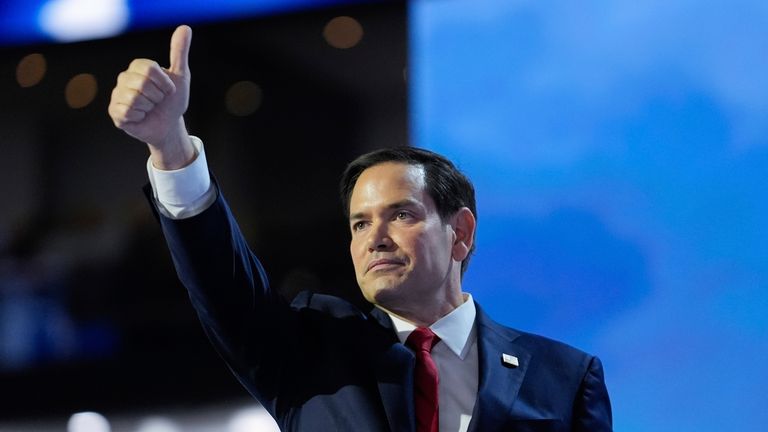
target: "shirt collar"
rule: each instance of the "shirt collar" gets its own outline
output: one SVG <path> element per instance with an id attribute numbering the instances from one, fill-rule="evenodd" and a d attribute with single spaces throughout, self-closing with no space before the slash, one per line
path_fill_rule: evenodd
<path id="1" fill-rule="evenodd" d="M 473 330 L 476 313 L 475 305 L 471 294 L 464 293 L 465 300 L 462 304 L 440 319 L 431 325 L 430 328 L 451 351 L 457 356 L 463 360 L 466 355 L 474 334 Z M 404 343 L 410 334 L 417 326 L 383 309 L 388 314 L 395 328 L 399 340 Z"/>

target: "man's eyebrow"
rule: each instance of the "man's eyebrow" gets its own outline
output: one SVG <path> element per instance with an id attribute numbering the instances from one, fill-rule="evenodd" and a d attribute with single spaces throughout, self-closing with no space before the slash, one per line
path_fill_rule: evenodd
<path id="1" fill-rule="evenodd" d="M 412 207 L 417 206 L 415 207 L 421 206 L 419 202 L 411 198 L 407 198 L 402 200 L 388 205 L 386 209 L 392 209 L 406 207 Z"/>
<path id="2" fill-rule="evenodd" d="M 385 207 L 389 210 L 400 208 L 407 207 L 419 207 L 420 203 L 414 199 L 408 198 L 390 204 Z M 366 212 L 357 212 L 350 215 L 349 219 L 352 221 L 363 219 L 366 217 Z"/>

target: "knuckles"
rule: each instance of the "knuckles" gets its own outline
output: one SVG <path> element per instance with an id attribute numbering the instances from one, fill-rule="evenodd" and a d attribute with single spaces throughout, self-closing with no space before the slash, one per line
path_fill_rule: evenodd
<path id="1" fill-rule="evenodd" d="M 131 61 L 127 70 L 132 71 L 143 72 L 147 72 L 152 69 L 161 69 L 157 62 L 149 59 L 142 58 L 138 58 Z"/>

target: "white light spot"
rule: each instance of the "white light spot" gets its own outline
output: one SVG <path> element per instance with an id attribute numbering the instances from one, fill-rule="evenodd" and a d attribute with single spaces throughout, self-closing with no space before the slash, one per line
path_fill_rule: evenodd
<path id="1" fill-rule="evenodd" d="M 62 42 L 69 42 L 110 37 L 118 34 L 127 26 L 129 19 L 129 10 L 126 0 L 50 0 L 41 8 L 38 18 L 38 23 L 41 29 L 56 40 Z"/>
<path id="2" fill-rule="evenodd" d="M 234 413 L 228 424 L 227 432 L 250 432 L 254 431 L 275 432 L 279 432 L 279 428 L 273 419 L 266 410 L 261 407 L 255 407 L 253 408 L 245 408 Z"/>
<path id="3" fill-rule="evenodd" d="M 149 417 L 141 422 L 136 432 L 181 432 L 181 428 L 172 421 L 166 418 L 162 417 Z"/>
<path id="4" fill-rule="evenodd" d="M 76 413 L 71 416 L 68 422 L 67 429 L 68 432 L 111 432 L 111 428 L 109 423 L 105 417 L 100 414 L 93 412 L 79 412 L 81 413 Z"/>

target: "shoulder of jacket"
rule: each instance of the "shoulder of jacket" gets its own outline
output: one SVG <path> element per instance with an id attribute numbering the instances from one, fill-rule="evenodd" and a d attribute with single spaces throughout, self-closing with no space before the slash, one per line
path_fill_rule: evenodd
<path id="1" fill-rule="evenodd" d="M 310 291 L 301 291 L 294 299 L 291 303 L 291 307 L 297 310 L 310 310 L 330 315 L 336 318 L 354 318 L 367 319 L 366 314 L 353 304 L 345 299 L 336 296 L 314 293 Z"/>

